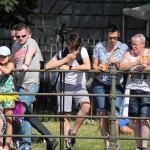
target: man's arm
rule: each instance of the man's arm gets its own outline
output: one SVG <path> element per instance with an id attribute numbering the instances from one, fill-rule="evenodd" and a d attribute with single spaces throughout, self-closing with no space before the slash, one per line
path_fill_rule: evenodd
<path id="1" fill-rule="evenodd" d="M 128 70 L 133 67 L 139 64 L 141 64 L 141 63 L 140 59 L 137 60 L 133 62 L 130 62 L 130 58 L 131 56 L 130 52 L 127 51 L 122 60 L 120 63 L 119 71 L 120 70 L 125 71 L 123 70 Z"/>
<path id="2" fill-rule="evenodd" d="M 32 47 L 30 47 L 27 51 L 27 55 L 26 53 L 24 64 L 23 63 L 20 69 L 21 70 L 27 70 L 29 67 L 33 57 L 36 52 L 36 49 Z"/>

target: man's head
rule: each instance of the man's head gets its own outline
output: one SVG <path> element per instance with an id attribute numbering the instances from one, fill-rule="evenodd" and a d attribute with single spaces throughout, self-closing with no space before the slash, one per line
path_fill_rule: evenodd
<path id="1" fill-rule="evenodd" d="M 105 35 L 107 39 L 110 44 L 115 45 L 116 42 L 120 35 L 120 30 L 118 26 L 114 24 L 111 24 L 106 27 Z"/>
<path id="2" fill-rule="evenodd" d="M 26 43 L 29 38 L 30 38 L 32 33 L 31 34 L 31 30 L 26 24 L 22 23 L 18 23 L 15 28 L 16 32 L 16 36 L 19 43 L 23 45 L 24 44 Z"/>
<path id="3" fill-rule="evenodd" d="M 72 32 L 73 33 L 68 34 L 66 42 L 67 48 L 68 46 L 69 51 L 74 51 L 78 50 L 81 45 L 82 41 L 81 37 L 76 33 Z"/>
<path id="4" fill-rule="evenodd" d="M 146 39 L 144 35 L 142 34 L 138 34 L 134 35 L 131 39 L 131 46 L 134 51 L 140 51 L 144 48 L 145 48 Z"/>
<path id="5" fill-rule="evenodd" d="M 13 42 L 17 42 L 16 33 L 16 29 L 15 31 L 16 25 L 14 25 L 10 30 L 11 37 L 13 41 Z"/>

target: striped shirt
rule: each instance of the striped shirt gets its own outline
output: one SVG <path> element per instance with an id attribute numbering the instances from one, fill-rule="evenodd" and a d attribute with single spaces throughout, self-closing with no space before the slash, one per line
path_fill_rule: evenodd
<path id="1" fill-rule="evenodd" d="M 105 41 L 98 43 L 95 48 L 94 50 L 93 57 L 101 62 L 102 62 L 106 61 L 109 57 L 109 55 L 106 50 L 106 41 Z M 114 58 L 115 56 L 118 60 L 118 62 L 122 62 L 121 61 L 124 55 L 128 49 L 128 46 L 126 44 L 122 43 L 119 41 L 117 41 L 115 46 L 114 50 L 117 49 L 117 50 L 113 56 Z M 98 80 L 102 83 L 103 83 L 107 85 L 111 85 L 111 75 L 109 73 L 101 72 L 97 77 Z M 118 85 L 123 82 L 123 74 L 119 73 L 117 75 L 117 79 L 116 84 Z M 110 70 L 112 66 L 112 65 L 110 63 L 109 68 Z"/>

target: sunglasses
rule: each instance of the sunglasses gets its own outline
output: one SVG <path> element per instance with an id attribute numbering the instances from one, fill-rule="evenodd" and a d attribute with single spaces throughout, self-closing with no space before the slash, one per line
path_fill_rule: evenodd
<path id="1" fill-rule="evenodd" d="M 23 38 L 27 36 L 25 35 L 21 35 L 23 36 L 15 36 L 19 39 L 22 37 Z"/>
<path id="2" fill-rule="evenodd" d="M 117 40 L 119 38 L 117 37 L 107 37 L 108 40 Z"/>

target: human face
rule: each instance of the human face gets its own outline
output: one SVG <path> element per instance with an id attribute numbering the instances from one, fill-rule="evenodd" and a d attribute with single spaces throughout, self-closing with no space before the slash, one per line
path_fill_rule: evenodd
<path id="1" fill-rule="evenodd" d="M 18 42 L 22 45 L 26 43 L 30 36 L 29 37 L 29 33 L 26 29 L 22 29 L 24 30 L 18 31 L 16 29 L 16 35 Z"/>
<path id="2" fill-rule="evenodd" d="M 106 36 L 107 40 L 108 38 L 108 43 L 114 46 L 116 43 L 119 36 L 120 36 L 118 32 L 117 31 L 115 32 L 108 32 L 108 34 Z"/>
<path id="3" fill-rule="evenodd" d="M 16 31 L 15 30 L 11 30 L 10 32 L 12 40 L 14 41 L 12 42 L 17 42 L 16 33 Z"/>
<path id="4" fill-rule="evenodd" d="M 132 38 L 131 41 L 132 51 L 133 49 L 135 54 L 140 54 L 141 50 L 144 48 L 145 44 L 141 42 L 142 41 L 138 38 Z"/>
<path id="5" fill-rule="evenodd" d="M 74 48 L 70 46 L 67 46 L 69 51 L 69 53 L 78 53 L 80 47 L 77 49 Z"/>
<path id="6" fill-rule="evenodd" d="M 3 66 L 4 65 L 9 61 L 9 56 L 6 56 L 0 55 L 0 62 Z"/>

